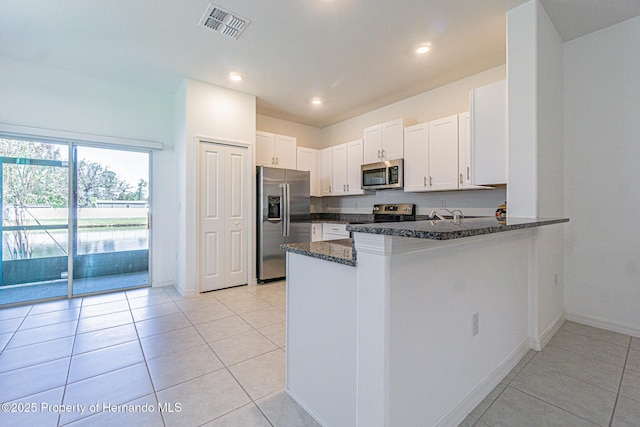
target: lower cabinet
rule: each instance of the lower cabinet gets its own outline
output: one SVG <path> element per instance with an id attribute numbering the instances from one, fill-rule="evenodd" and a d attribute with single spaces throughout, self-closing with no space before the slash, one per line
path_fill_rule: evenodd
<path id="1" fill-rule="evenodd" d="M 319 241 L 323 240 L 323 224 L 321 223 L 311 223 L 311 240 L 312 242 Z"/>
<path id="2" fill-rule="evenodd" d="M 346 229 L 346 224 L 328 223 L 322 223 L 322 240 L 335 240 L 349 238 L 350 233 Z"/>

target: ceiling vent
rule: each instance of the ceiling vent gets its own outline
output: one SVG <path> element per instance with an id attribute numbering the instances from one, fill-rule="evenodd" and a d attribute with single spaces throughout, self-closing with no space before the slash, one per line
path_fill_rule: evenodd
<path id="1" fill-rule="evenodd" d="M 249 20 L 213 4 L 209 4 L 209 5 L 200 22 L 201 25 L 211 29 L 221 34 L 234 39 L 238 39 L 241 34 L 249 24 Z"/>

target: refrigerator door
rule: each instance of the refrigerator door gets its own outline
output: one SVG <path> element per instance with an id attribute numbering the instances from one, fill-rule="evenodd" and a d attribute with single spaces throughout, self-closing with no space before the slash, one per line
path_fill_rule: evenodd
<path id="1" fill-rule="evenodd" d="M 287 226 L 288 231 L 286 239 L 287 243 L 311 242 L 310 221 L 310 180 L 308 171 L 286 170 L 286 182 L 288 186 L 289 201 L 288 202 L 288 214 L 289 214 Z"/>
<path id="2" fill-rule="evenodd" d="M 280 249 L 280 245 L 285 243 L 286 235 L 284 214 L 285 206 L 284 188 L 285 178 L 285 170 L 260 166 L 257 171 L 257 193 L 258 197 L 257 234 L 257 278 L 259 282 L 285 277 L 285 253 Z"/>

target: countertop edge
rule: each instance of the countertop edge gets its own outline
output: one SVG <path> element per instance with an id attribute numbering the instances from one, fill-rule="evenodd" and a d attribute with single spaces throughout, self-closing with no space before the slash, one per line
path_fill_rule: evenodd
<path id="1" fill-rule="evenodd" d="M 436 240 L 448 240 L 525 229 L 569 222 L 569 218 L 513 218 L 512 221 L 522 221 L 509 224 L 502 224 L 492 217 L 463 220 L 457 223 L 450 220 L 444 220 L 447 222 L 433 221 L 413 221 L 397 223 L 388 223 L 353 225 L 346 225 L 346 231 L 365 233 Z M 438 229 L 439 225 L 452 228 L 450 229 Z"/>
<path id="2" fill-rule="evenodd" d="M 352 239 L 344 239 L 345 241 L 349 241 L 350 245 L 332 243 L 330 241 L 299 243 L 281 245 L 280 248 L 284 251 L 315 258 L 348 266 L 355 267 L 356 263 L 355 251 L 352 246 Z M 330 254 L 336 251 L 345 251 L 346 249 L 351 255 L 349 258 Z M 313 245 L 320 247 L 321 248 L 314 250 Z"/>

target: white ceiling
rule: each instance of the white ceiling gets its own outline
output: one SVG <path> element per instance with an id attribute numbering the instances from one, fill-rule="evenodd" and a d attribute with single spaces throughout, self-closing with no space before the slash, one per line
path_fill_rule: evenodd
<path id="1" fill-rule="evenodd" d="M 197 25 L 210 2 L 202 0 L 2 0 L 0 19 L 0 55 L 172 93 L 186 77 L 257 95 L 259 113 L 322 128 L 379 107 L 505 63 L 505 13 L 507 8 L 525 2 L 521 0 L 216 0 L 212 2 L 252 21 L 237 41 Z M 640 15 L 640 0 L 540 0 L 565 41 Z M 422 57 L 415 56 L 414 50 L 423 43 L 431 44 L 432 52 Z M 241 73 L 245 79 L 239 83 L 230 82 L 227 75 L 233 71 Z M 317 96 L 326 101 L 322 107 L 311 107 L 310 99 Z"/>

